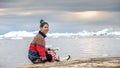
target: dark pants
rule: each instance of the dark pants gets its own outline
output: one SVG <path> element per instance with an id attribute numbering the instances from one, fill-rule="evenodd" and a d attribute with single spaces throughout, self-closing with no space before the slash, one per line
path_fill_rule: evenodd
<path id="1" fill-rule="evenodd" d="M 34 58 L 29 55 L 28 56 L 28 57 L 31 61 L 33 64 L 44 63 L 48 61 L 49 62 L 53 61 L 52 60 L 52 56 L 49 54 L 47 54 L 46 57 L 47 59 L 46 60 L 42 60 L 39 58 Z"/>
<path id="2" fill-rule="evenodd" d="M 39 58 L 34 58 L 29 55 L 28 56 L 28 57 L 33 64 L 42 63 L 42 60 Z"/>

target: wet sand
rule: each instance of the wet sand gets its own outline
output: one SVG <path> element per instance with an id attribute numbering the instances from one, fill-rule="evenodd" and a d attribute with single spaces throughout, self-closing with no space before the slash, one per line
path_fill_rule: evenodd
<path id="1" fill-rule="evenodd" d="M 120 57 L 106 57 L 104 58 L 83 58 L 75 60 L 63 61 L 59 62 L 55 62 L 43 64 L 30 64 L 16 67 L 19 68 L 120 68 Z"/>

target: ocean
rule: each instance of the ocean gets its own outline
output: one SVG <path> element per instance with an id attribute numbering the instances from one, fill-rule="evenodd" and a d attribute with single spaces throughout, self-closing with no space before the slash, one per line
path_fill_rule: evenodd
<path id="1" fill-rule="evenodd" d="M 68 36 L 66 33 L 65 35 L 59 36 L 60 35 L 54 36 L 49 36 L 45 39 L 46 41 L 46 47 L 53 48 L 58 48 L 59 50 L 60 51 L 56 51 L 57 55 L 58 55 L 62 58 L 66 57 L 66 56 L 70 55 L 73 60 L 76 59 L 88 58 L 99 57 L 120 57 L 120 35 L 105 35 L 101 36 L 103 35 L 97 36 L 96 35 L 90 36 L 83 36 L 73 35 L 73 36 L 68 34 Z M 28 51 L 29 45 L 33 38 L 34 37 L 27 37 L 25 38 L 1 38 L 0 41 L 0 68 L 17 68 L 15 67 L 28 64 L 32 64 L 31 63 L 27 56 L 28 55 Z"/>

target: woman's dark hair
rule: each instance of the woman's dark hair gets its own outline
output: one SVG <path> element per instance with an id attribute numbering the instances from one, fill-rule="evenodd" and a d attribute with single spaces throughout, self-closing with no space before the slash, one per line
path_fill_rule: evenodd
<path id="1" fill-rule="evenodd" d="M 40 21 L 40 28 L 42 28 L 45 24 L 50 25 L 42 19 Z"/>

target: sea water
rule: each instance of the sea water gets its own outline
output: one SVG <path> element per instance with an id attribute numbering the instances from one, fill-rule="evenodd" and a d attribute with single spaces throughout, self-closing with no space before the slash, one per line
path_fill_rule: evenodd
<path id="1" fill-rule="evenodd" d="M 95 57 L 120 57 L 120 37 L 118 36 L 102 36 L 96 37 L 98 36 L 84 37 L 79 37 L 75 36 L 77 37 L 48 37 L 44 40 L 46 40 L 46 47 L 54 48 L 58 48 L 59 50 L 60 51 L 56 51 L 57 55 L 59 55 L 61 57 L 66 57 L 67 55 L 71 55 L 72 59 L 88 58 Z M 8 38 L 4 39 L 0 39 L 0 68 L 17 68 L 15 67 L 28 64 L 32 64 L 31 63 L 27 56 L 28 55 L 28 51 L 29 45 L 33 38 L 32 36 L 31 38 L 15 39 L 9 39 L 11 38 L 7 39 Z"/>

